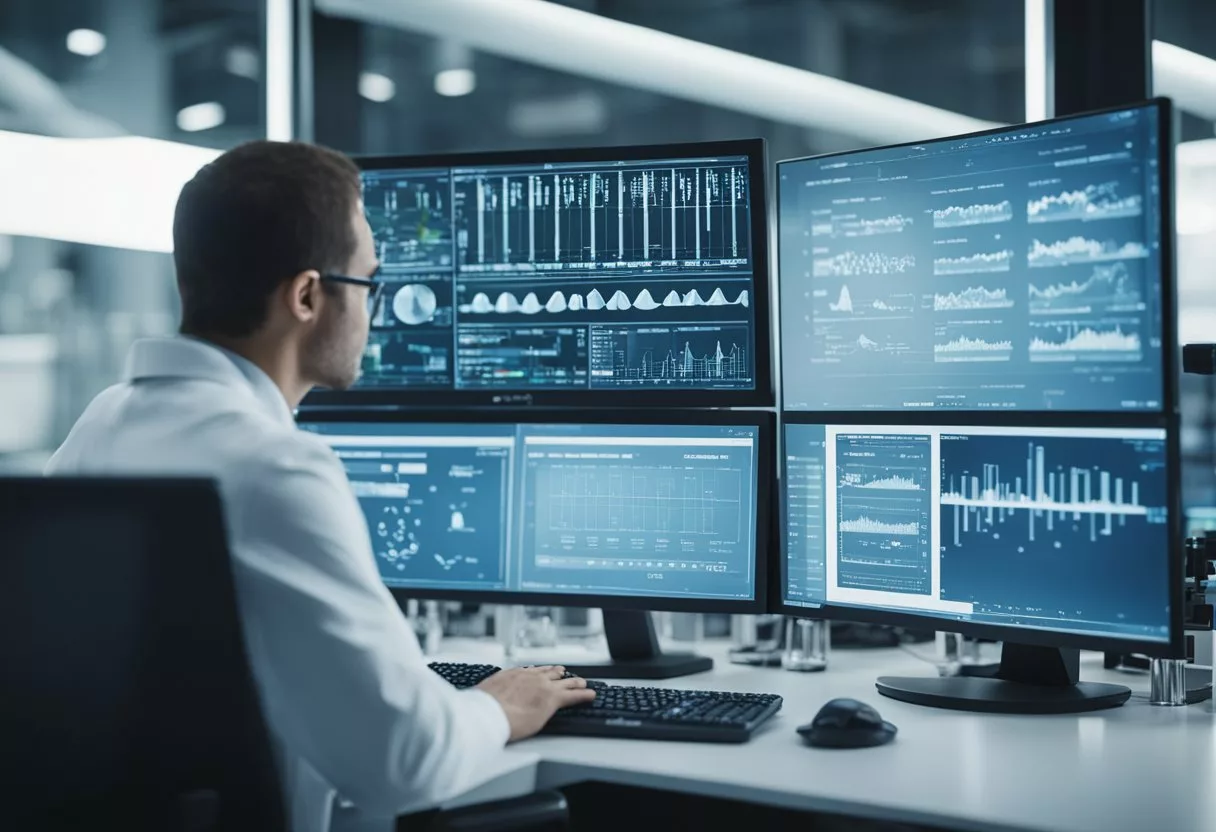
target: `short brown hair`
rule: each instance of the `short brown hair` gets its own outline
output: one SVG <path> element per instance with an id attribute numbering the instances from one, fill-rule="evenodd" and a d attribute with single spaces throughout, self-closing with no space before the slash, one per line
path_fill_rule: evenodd
<path id="1" fill-rule="evenodd" d="M 354 255 L 357 243 L 350 219 L 361 190 L 359 169 L 349 158 L 332 150 L 310 144 L 256 141 L 231 149 L 201 169 L 181 190 L 174 219 L 174 258 L 182 304 L 182 333 L 242 337 L 254 333 L 266 320 L 269 297 L 278 285 L 303 271 L 342 272 Z"/>

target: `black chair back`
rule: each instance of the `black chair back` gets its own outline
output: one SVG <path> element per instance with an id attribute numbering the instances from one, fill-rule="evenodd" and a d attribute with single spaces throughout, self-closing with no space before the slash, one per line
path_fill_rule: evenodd
<path id="1" fill-rule="evenodd" d="M 0 478 L 0 794 L 7 794 L 0 810 L 0 826 L 11 829 L 218 830 L 285 830 L 286 826 L 274 758 L 243 640 L 220 500 L 212 482 L 186 479 Z"/>

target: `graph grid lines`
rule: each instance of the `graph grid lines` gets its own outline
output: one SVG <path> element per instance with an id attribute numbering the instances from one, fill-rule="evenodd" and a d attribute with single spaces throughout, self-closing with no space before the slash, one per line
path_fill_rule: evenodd
<path id="1" fill-rule="evenodd" d="M 538 499 L 546 509 L 548 530 L 555 533 L 650 534 L 679 534 L 712 535 L 733 543 L 741 540 L 744 529 L 741 500 L 743 472 L 737 468 L 700 468 L 678 469 L 667 467 L 581 465 L 563 465 L 554 468 L 548 478 L 547 488 Z"/>

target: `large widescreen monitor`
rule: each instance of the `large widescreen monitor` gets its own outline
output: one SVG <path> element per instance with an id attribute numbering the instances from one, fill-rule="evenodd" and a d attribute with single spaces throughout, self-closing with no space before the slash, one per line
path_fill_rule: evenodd
<path id="1" fill-rule="evenodd" d="M 499 413 L 422 413 L 407 421 L 383 421 L 383 415 L 354 412 L 307 416 L 300 424 L 330 445 L 342 462 L 366 518 L 377 566 L 385 584 L 405 597 L 620 608 L 760 612 L 766 603 L 765 551 L 769 535 L 774 421 L 767 413 L 662 413 L 649 420 L 630 414 L 605 412 L 586 414 L 567 411 L 498 418 Z"/>
<path id="2" fill-rule="evenodd" d="M 1171 110 L 1166 101 L 945 139 L 778 163 L 779 280 L 784 409 L 794 411 L 1006 410 L 1145 413 L 1163 411 L 1174 397 L 1174 315 Z"/>
<path id="3" fill-rule="evenodd" d="M 810 617 L 841 618 L 942 630 L 1026 645 L 1177 655 L 1182 648 L 1181 512 L 1176 431 L 1162 427 L 1032 427 L 991 424 L 917 424 L 880 422 L 814 423 L 803 417 L 783 425 L 780 607 L 788 613 Z"/>
<path id="4" fill-rule="evenodd" d="M 398 404 L 459 405 L 731 406 L 772 404 L 764 143 L 761 139 L 680 145 L 361 159 L 364 203 L 378 250 L 385 299 L 373 320 L 361 379 L 353 391 L 313 393 L 306 405 Z"/>

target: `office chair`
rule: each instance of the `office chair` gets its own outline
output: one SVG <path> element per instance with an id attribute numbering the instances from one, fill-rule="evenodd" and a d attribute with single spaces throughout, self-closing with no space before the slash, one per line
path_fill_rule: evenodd
<path id="1" fill-rule="evenodd" d="M 125 832 L 275 832 L 288 829 L 272 749 L 244 647 L 219 496 L 211 482 L 191 479 L 0 478 L 0 828 L 28 830 L 113 829 Z M 507 832 L 567 828 L 568 812 L 562 795 L 548 792 L 427 815 L 435 832 Z"/>
<path id="2" fill-rule="evenodd" d="M 8 793 L 0 812 L 0 827 L 19 829 L 105 829 L 204 832 L 208 830 L 286 830 L 285 816 L 272 751 L 242 639 L 219 497 L 212 483 L 200 480 L 101 479 L 0 479 L 0 777 L 0 793 Z"/>

